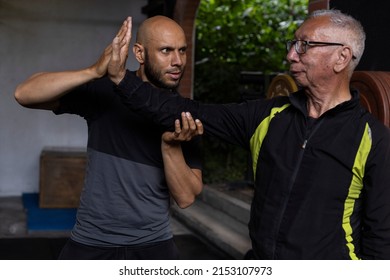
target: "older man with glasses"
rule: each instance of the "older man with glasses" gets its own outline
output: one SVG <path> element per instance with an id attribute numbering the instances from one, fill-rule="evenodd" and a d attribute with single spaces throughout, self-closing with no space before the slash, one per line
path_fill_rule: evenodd
<path id="1" fill-rule="evenodd" d="M 119 66 L 124 61 L 118 58 L 126 47 L 117 40 L 113 42 L 113 57 L 110 75 L 117 84 L 117 91 L 126 105 L 167 128 L 182 111 L 188 111 L 203 122 L 205 132 L 245 148 L 251 152 L 255 187 L 249 226 L 249 231 L 252 242 L 254 257 L 260 259 L 390 259 L 390 130 L 360 105 L 358 92 L 350 90 L 349 84 L 352 74 L 364 51 L 365 33 L 360 23 L 352 17 L 335 10 L 320 10 L 310 15 L 296 31 L 295 39 L 287 42 L 287 59 L 291 65 L 290 72 L 300 89 L 289 96 L 282 96 L 267 100 L 254 100 L 236 104 L 201 104 L 195 101 L 160 93 L 159 89 L 153 88 Z M 129 33 L 122 40 L 129 40 Z"/>

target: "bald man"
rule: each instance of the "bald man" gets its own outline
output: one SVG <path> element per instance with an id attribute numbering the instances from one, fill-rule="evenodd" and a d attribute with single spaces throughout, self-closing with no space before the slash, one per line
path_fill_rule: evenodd
<path id="1" fill-rule="evenodd" d="M 133 48 L 133 52 L 140 66 L 137 72 L 137 76 L 141 77 L 144 81 L 148 81 L 156 87 L 171 89 L 175 90 L 178 86 L 183 74 L 186 63 L 186 53 L 187 45 L 184 30 L 172 20 L 162 16 L 156 16 L 146 20 L 141 25 L 137 33 L 136 42 Z"/>
<path id="2" fill-rule="evenodd" d="M 192 119 L 190 114 L 183 113 L 180 120 L 172 120 L 174 132 L 164 132 L 159 128 L 126 108 L 118 95 L 114 93 L 114 84 L 107 76 L 108 64 L 112 51 L 111 43 L 95 64 L 82 70 L 38 73 L 29 78 L 18 86 L 15 93 L 16 100 L 24 107 L 51 110 L 56 114 L 70 113 L 83 117 L 88 124 L 87 166 L 84 186 L 77 214 L 77 219 L 69 240 L 61 252 L 60 259 L 177 259 L 179 255 L 173 240 L 169 217 L 170 197 L 182 208 L 189 207 L 202 189 L 201 163 L 198 154 L 198 136 L 204 132 L 200 121 Z M 162 16 L 147 19 L 141 24 L 133 50 L 134 54 L 140 65 L 135 75 L 155 86 L 174 92 L 178 86 L 186 64 L 186 41 L 184 31 L 175 21 Z M 130 28 L 131 22 L 125 20 L 116 37 L 121 39 Z"/>

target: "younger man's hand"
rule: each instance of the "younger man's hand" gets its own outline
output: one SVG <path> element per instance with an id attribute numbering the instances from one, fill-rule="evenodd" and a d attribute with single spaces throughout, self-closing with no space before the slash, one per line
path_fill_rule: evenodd
<path id="1" fill-rule="evenodd" d="M 124 22 L 120 30 L 117 35 L 114 39 L 112 43 L 112 51 L 111 58 L 108 64 L 108 76 L 115 84 L 119 84 L 124 77 L 126 72 L 126 65 L 131 37 L 132 20 L 129 16 Z"/>

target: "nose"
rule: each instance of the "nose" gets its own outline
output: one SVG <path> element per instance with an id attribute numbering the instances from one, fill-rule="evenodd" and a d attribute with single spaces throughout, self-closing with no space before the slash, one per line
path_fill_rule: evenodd
<path id="1" fill-rule="evenodd" d="M 299 55 L 296 51 L 294 46 L 290 46 L 292 47 L 288 50 L 288 52 L 286 56 L 287 61 L 290 63 L 294 62 L 299 61 Z"/>
<path id="2" fill-rule="evenodd" d="M 172 56 L 171 63 L 174 66 L 182 66 L 185 62 L 186 58 L 185 54 L 184 54 L 179 51 L 175 51 Z"/>

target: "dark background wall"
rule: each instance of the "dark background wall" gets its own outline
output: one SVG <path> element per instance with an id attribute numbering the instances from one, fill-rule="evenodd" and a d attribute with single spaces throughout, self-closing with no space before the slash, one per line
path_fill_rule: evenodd
<path id="1" fill-rule="evenodd" d="M 382 71 L 390 71 L 390 23 L 389 19 L 390 1 L 376 0 L 329 0 L 330 8 L 338 9 L 355 17 L 361 22 L 366 32 L 366 46 L 364 54 L 361 61 L 358 66 L 357 70 Z"/>

